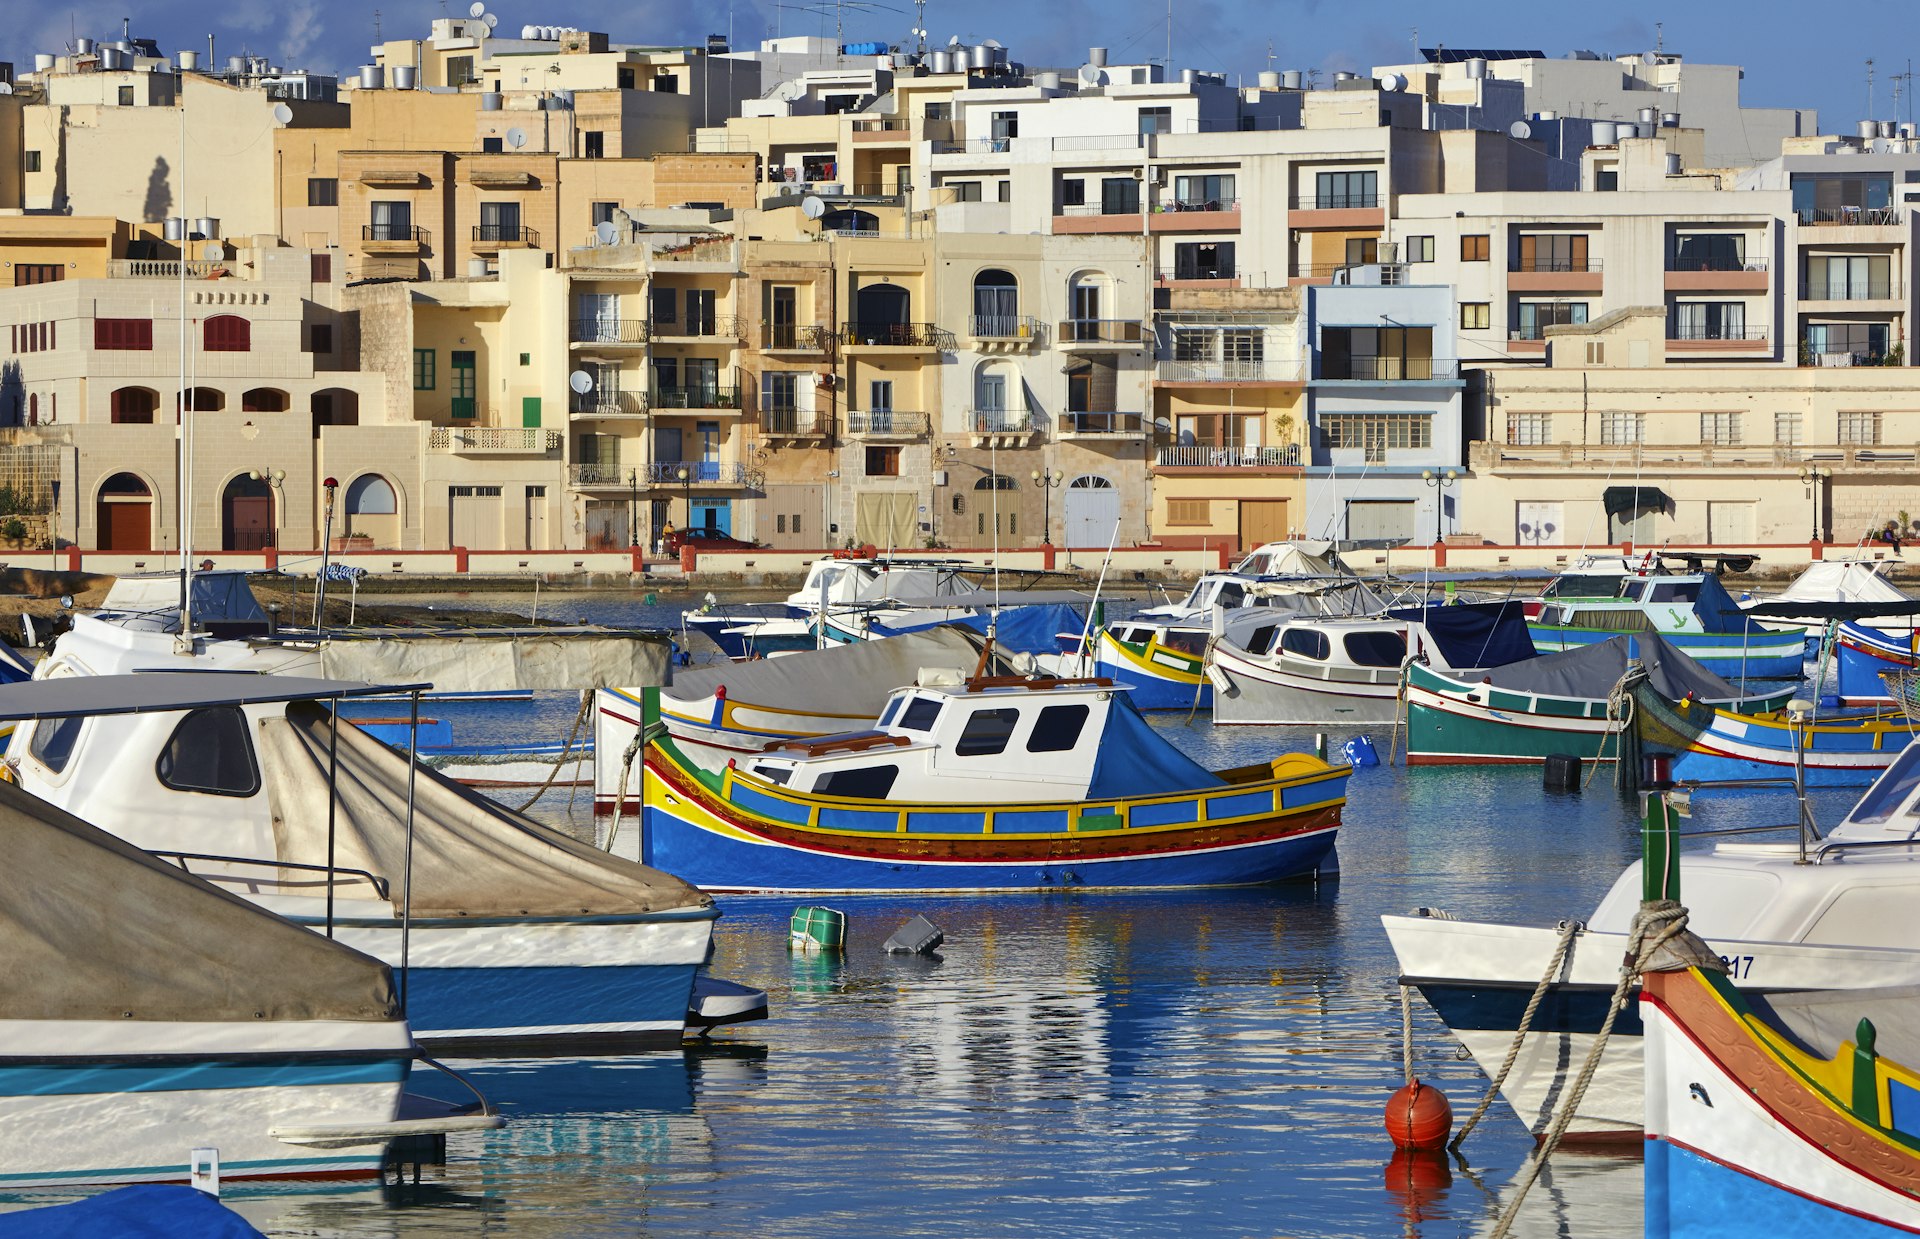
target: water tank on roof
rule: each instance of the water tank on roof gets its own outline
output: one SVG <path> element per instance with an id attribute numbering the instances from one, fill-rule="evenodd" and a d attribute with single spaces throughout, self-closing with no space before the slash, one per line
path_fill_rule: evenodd
<path id="1" fill-rule="evenodd" d="M 1878 136 L 1885 138 L 1890 138 L 1896 136 L 1897 130 L 1895 122 L 1889 121 L 1881 121 L 1879 124 L 1879 131 Z"/>
<path id="2" fill-rule="evenodd" d="M 1191 86 L 1196 82 L 1196 71 L 1190 68 L 1180 70 L 1180 80 L 1183 85 Z"/>
<path id="3" fill-rule="evenodd" d="M 1389 92 L 1397 92 L 1403 90 L 1408 84 L 1408 79 L 1398 74 L 1390 73 L 1378 78 L 1378 85 L 1381 90 Z"/>
<path id="4" fill-rule="evenodd" d="M 1488 61 L 1484 58 L 1475 57 L 1464 60 L 1465 74 L 1468 79 L 1484 79 L 1487 75 Z"/>
<path id="5" fill-rule="evenodd" d="M 75 44 L 76 54 L 81 56 L 92 55 L 96 50 L 96 40 L 89 38 L 77 38 Z"/>
<path id="6" fill-rule="evenodd" d="M 393 88 L 397 90 L 412 90 L 416 88 L 418 77 L 418 68 L 414 66 L 394 66 L 392 77 Z"/>
<path id="7" fill-rule="evenodd" d="M 1337 71 L 1334 75 L 1334 80 L 1336 83 L 1350 81 L 1355 79 L 1357 75 L 1355 73 L 1347 71 Z"/>
<path id="8" fill-rule="evenodd" d="M 489 274 L 487 258 L 477 256 L 468 259 L 466 271 L 468 278 L 486 278 Z"/>
<path id="9" fill-rule="evenodd" d="M 370 90 L 378 90 L 384 88 L 384 70 L 382 66 L 376 65 L 363 65 L 359 71 L 359 85 L 361 89 Z"/>
<path id="10" fill-rule="evenodd" d="M 1645 107 L 1638 110 L 1638 121 L 1651 124 L 1657 121 L 1658 113 L 1656 108 L 1650 107 Z"/>
<path id="11" fill-rule="evenodd" d="M 199 64 L 199 53 L 194 50 L 180 50 L 177 55 L 177 67 L 182 72 L 188 72 L 197 71 Z"/>
<path id="12" fill-rule="evenodd" d="M 503 95 L 498 92 L 483 92 L 480 97 L 480 107 L 482 111 L 501 111 L 503 104 Z"/>
<path id="13" fill-rule="evenodd" d="M 36 54 L 34 58 L 35 71 L 39 73 L 46 73 L 54 69 L 56 62 L 56 57 L 51 54 Z"/>
<path id="14" fill-rule="evenodd" d="M 1662 128 L 1678 128 L 1680 121 L 1680 114 L 1672 112 L 1661 113 L 1660 122 Z"/>
<path id="15" fill-rule="evenodd" d="M 1280 84 L 1283 89 L 1296 90 L 1302 89 L 1303 81 L 1303 72 L 1299 70 L 1285 70 L 1280 73 Z"/>
<path id="16" fill-rule="evenodd" d="M 992 49 L 982 44 L 967 47 L 967 58 L 968 68 L 972 70 L 984 70 L 990 68 L 993 63 L 993 54 Z"/>
<path id="17" fill-rule="evenodd" d="M 935 74 L 948 74 L 954 72 L 954 57 L 952 52 L 943 49 L 933 51 L 929 57 L 931 71 Z"/>
<path id="18" fill-rule="evenodd" d="M 238 55 L 227 57 L 227 74 L 235 76 L 243 76 L 246 71 L 246 58 Z"/>
<path id="19" fill-rule="evenodd" d="M 1878 122 L 1868 120 L 1859 122 L 1857 128 L 1858 136 L 1863 139 L 1870 139 L 1878 135 Z"/>
<path id="20" fill-rule="evenodd" d="M 1108 59 L 1108 49 L 1104 47 L 1092 47 L 1089 51 L 1088 62 L 1098 67 L 1105 67 Z"/>
<path id="21" fill-rule="evenodd" d="M 1061 86 L 1061 75 L 1056 72 L 1042 72 L 1035 75 L 1033 81 L 1035 86 L 1043 90 L 1059 90 Z"/>
<path id="22" fill-rule="evenodd" d="M 1666 171 L 1669 176 L 1680 175 L 1683 171 L 1681 154 L 1674 152 L 1669 152 L 1666 157 Z"/>
<path id="23" fill-rule="evenodd" d="M 519 38 L 525 41 L 532 41 L 537 38 L 537 27 L 530 24 L 521 26 Z"/>
<path id="24" fill-rule="evenodd" d="M 180 243 L 186 241 L 186 221 L 180 218 L 168 217 L 163 222 L 163 238 L 171 242 Z"/>
<path id="25" fill-rule="evenodd" d="M 1557 120 L 1557 112 L 1550 110 L 1542 110 L 1535 114 L 1534 119 L 1539 121 L 1550 122 Z"/>
<path id="26" fill-rule="evenodd" d="M 1267 90 L 1276 90 L 1281 88 L 1281 73 L 1272 71 L 1259 72 L 1257 81 L 1260 89 Z"/>
<path id="27" fill-rule="evenodd" d="M 1614 122 L 1597 121 L 1592 124 L 1591 131 L 1590 144 L 1594 146 L 1605 146 L 1612 145 L 1617 141 L 1618 127 Z"/>
<path id="28" fill-rule="evenodd" d="M 193 222 L 193 232 L 198 238 L 211 240 L 217 239 L 219 232 L 219 219 L 212 217 L 198 217 Z"/>

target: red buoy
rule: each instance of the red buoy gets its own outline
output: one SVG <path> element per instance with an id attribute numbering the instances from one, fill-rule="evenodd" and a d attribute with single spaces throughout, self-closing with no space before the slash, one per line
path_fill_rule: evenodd
<path id="1" fill-rule="evenodd" d="M 1396 1148 L 1432 1151 L 1443 1146 L 1451 1130 L 1452 1118 L 1450 1105 L 1443 1093 L 1415 1079 L 1397 1090 L 1389 1099 L 1385 1108 L 1385 1126 Z"/>

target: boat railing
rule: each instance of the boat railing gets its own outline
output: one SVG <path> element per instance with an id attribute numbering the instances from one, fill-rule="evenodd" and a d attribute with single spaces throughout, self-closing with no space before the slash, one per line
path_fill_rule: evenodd
<path id="1" fill-rule="evenodd" d="M 162 859 L 174 860 L 185 872 L 194 873 L 189 861 L 211 862 L 220 864 L 281 869 L 330 875 L 329 884 L 348 879 L 367 882 L 380 900 L 390 900 L 390 886 L 386 880 L 366 870 L 336 865 L 332 867 L 272 859 L 243 858 L 223 855 L 164 851 L 154 851 L 153 855 Z M 212 875 L 255 885 L 280 884 L 278 879 L 250 879 L 237 875 Z"/>
<path id="2" fill-rule="evenodd" d="M 1848 851 L 1903 847 L 1909 849 L 1920 848 L 1920 837 L 1868 840 L 1835 840 L 1830 838 L 1820 841 L 1817 846 L 1809 849 L 1814 865 L 1823 865 L 1831 853 L 1835 858 Z M 1793 829 L 1789 825 L 1784 829 Z"/>

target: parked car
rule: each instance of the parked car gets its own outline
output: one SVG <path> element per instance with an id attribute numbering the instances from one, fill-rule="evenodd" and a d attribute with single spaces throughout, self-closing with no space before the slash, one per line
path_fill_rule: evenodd
<path id="1" fill-rule="evenodd" d="M 683 546 L 692 546 L 701 551 L 738 550 L 756 549 L 757 543 L 734 538 L 716 529 L 703 527 L 673 529 L 664 535 L 664 551 L 671 556 L 679 555 Z"/>

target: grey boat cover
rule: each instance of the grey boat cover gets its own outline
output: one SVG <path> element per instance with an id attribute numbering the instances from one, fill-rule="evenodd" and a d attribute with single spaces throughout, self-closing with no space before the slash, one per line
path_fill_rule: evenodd
<path id="1" fill-rule="evenodd" d="M 789 654 L 754 662 L 726 664 L 678 674 L 663 697 L 687 704 L 711 698 L 718 687 L 725 686 L 730 701 L 831 714 L 877 718 L 892 690 L 914 683 L 921 668 L 952 668 L 969 675 L 977 663 L 985 637 L 958 625 L 943 625 L 887 638 Z"/>
<path id="2" fill-rule="evenodd" d="M 1478 676 L 1499 688 L 1545 695 L 1592 700 L 1605 699 L 1625 673 L 1630 641 L 1636 645 L 1638 659 L 1648 673 L 1648 686 L 1672 702 L 1690 697 L 1704 701 L 1741 700 L 1747 695 L 1653 632 L 1615 636 L 1577 649 L 1545 655 L 1485 671 Z"/>
<path id="3" fill-rule="evenodd" d="M 358 636 L 351 633 L 332 633 L 320 649 L 321 674 L 328 678 L 382 683 L 431 682 L 439 692 L 482 692 L 526 689 L 576 691 L 598 688 L 655 686 L 671 682 L 671 643 L 659 635 L 592 630 L 521 629 L 508 634 L 495 630 L 424 632 L 419 635 Z"/>
<path id="4" fill-rule="evenodd" d="M 401 1018 L 387 966 L 227 893 L 7 783 L 0 791 L 0 961 L 0 1012 L 6 1019 L 199 1021 L 330 1020 L 379 1021 Z"/>
<path id="5" fill-rule="evenodd" d="M 712 907 L 712 899 L 674 876 L 616 857 L 530 820 L 422 766 L 416 775 L 412 915 L 426 917 L 626 915 Z M 340 867 L 365 870 L 387 881 L 396 915 L 405 894 L 406 805 L 409 758 L 342 720 L 339 729 L 335 863 Z M 260 759 L 270 802 L 278 860 L 310 865 L 327 863 L 329 711 L 313 702 L 298 702 L 261 723 Z"/>
<path id="6" fill-rule="evenodd" d="M 1909 1068 L 1920 1061 L 1920 1035 L 1912 1025 L 1911 1015 L 1920 999 L 1920 987 L 1904 986 L 1828 991 L 1807 991 L 1764 994 L 1746 990 L 1742 995 L 1754 1012 L 1808 1052 L 1823 1058 L 1832 1057 L 1843 1044 L 1857 1040 L 1857 1023 L 1863 1018 L 1872 1020 L 1876 1032 L 1875 1049 L 1879 1055 Z"/>

